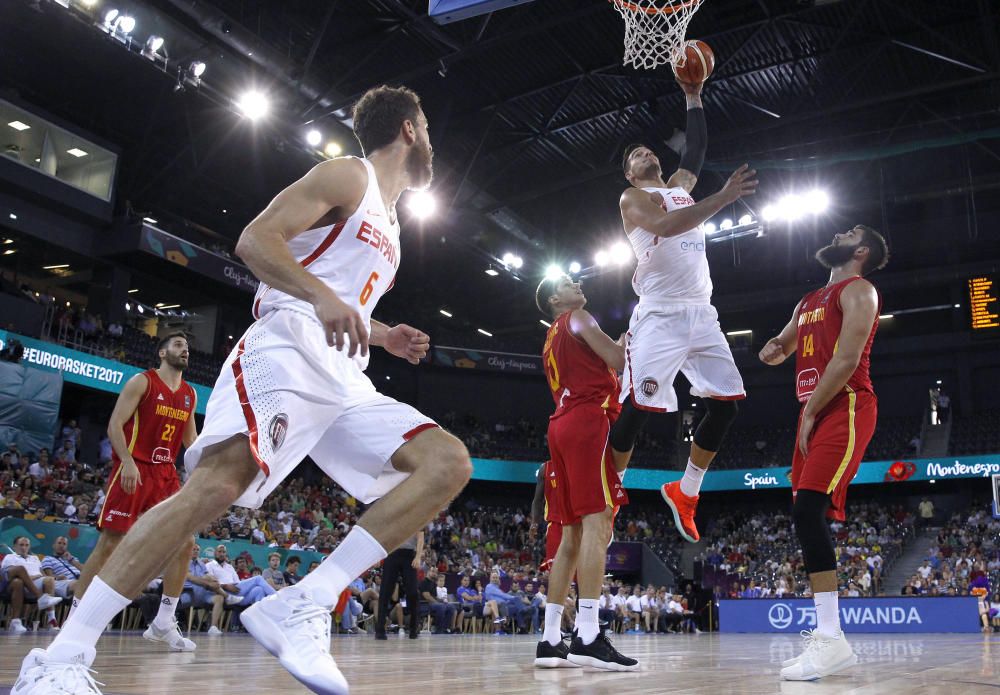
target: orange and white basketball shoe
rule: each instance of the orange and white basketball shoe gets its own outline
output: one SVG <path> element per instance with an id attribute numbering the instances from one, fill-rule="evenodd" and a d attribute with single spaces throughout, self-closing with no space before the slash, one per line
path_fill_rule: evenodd
<path id="1" fill-rule="evenodd" d="M 676 527 L 683 538 L 689 542 L 695 543 L 700 540 L 700 535 L 694 520 L 699 496 L 687 496 L 681 490 L 679 481 L 664 484 L 661 488 L 661 496 L 672 511 Z"/>

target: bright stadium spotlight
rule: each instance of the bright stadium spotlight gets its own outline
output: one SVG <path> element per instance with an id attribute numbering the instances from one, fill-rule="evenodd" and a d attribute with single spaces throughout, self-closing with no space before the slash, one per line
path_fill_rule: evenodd
<path id="1" fill-rule="evenodd" d="M 802 197 L 795 194 L 788 194 L 780 199 L 778 204 L 781 217 L 789 221 L 794 221 L 801 218 L 806 213 L 806 204 Z"/>
<path id="2" fill-rule="evenodd" d="M 408 196 L 407 205 L 410 212 L 419 219 L 425 219 L 433 215 L 436 210 L 437 204 L 435 199 L 432 194 L 427 191 L 417 191 L 412 193 Z"/>
<path id="3" fill-rule="evenodd" d="M 607 265 L 610 261 L 609 255 L 607 251 L 601 250 L 595 254 L 595 259 L 594 257 L 595 264 L 599 267 L 603 267 Z"/>
<path id="4" fill-rule="evenodd" d="M 727 230 L 733 228 L 733 221 L 728 218 L 722 220 L 719 226 L 720 230 Z"/>
<path id="5" fill-rule="evenodd" d="M 554 280 L 559 278 L 563 276 L 564 272 L 560 266 L 555 264 L 551 264 L 546 268 L 545 273 L 545 278 L 548 280 Z"/>
<path id="6" fill-rule="evenodd" d="M 491 265 L 484 271 L 488 276 L 495 277 L 499 274 L 497 270 L 492 267 L 492 265 Z"/>
<path id="7" fill-rule="evenodd" d="M 164 40 L 161 36 L 151 35 L 147 40 L 143 49 L 142 52 L 143 57 L 154 61 L 156 60 L 158 51 L 164 47 Z"/>
<path id="8" fill-rule="evenodd" d="M 104 26 L 106 30 L 111 31 L 113 27 L 115 21 L 119 16 L 120 13 L 118 9 L 111 9 L 105 14 L 104 21 Z"/>
<path id="9" fill-rule="evenodd" d="M 270 101 L 266 95 L 256 90 L 249 90 L 242 95 L 236 103 L 236 105 L 243 114 L 252 121 L 262 118 L 267 115 L 270 109 Z"/>
<path id="10" fill-rule="evenodd" d="M 512 267 L 516 269 L 520 269 L 523 265 L 524 262 L 522 257 L 518 256 L 519 255 L 514 255 L 512 261 Z"/>
<path id="11" fill-rule="evenodd" d="M 322 139 L 322 134 L 317 130 L 313 129 L 308 131 L 305 137 L 307 144 L 313 147 L 318 147 Z"/>
<path id="12" fill-rule="evenodd" d="M 751 215 L 747 214 L 739 217 L 738 223 L 740 226 L 749 225 L 753 220 Z"/>
<path id="13" fill-rule="evenodd" d="M 717 228 L 714 222 L 706 222 L 704 225 L 704 230 L 706 234 L 711 234 L 715 232 Z"/>
<path id="14" fill-rule="evenodd" d="M 575 274 L 580 272 L 582 265 L 578 262 L 574 261 L 570 263 L 568 268 L 570 273 Z"/>
<path id="15" fill-rule="evenodd" d="M 775 205 L 770 204 L 765 206 L 762 210 L 762 217 L 764 221 L 772 221 L 778 217 L 778 211 Z"/>
<path id="16" fill-rule="evenodd" d="M 505 252 L 501 258 L 502 263 L 506 266 L 511 267 L 513 263 L 515 256 L 512 252 Z"/>
<path id="17" fill-rule="evenodd" d="M 632 251 L 629 245 L 624 242 L 617 242 L 610 249 L 611 258 L 617 265 L 623 265 L 630 262 L 633 257 Z"/>
<path id="18" fill-rule="evenodd" d="M 828 194 L 821 190 L 815 189 L 804 195 L 804 206 L 807 211 L 813 214 L 820 214 L 824 212 L 828 209 L 830 202 Z"/>
<path id="19" fill-rule="evenodd" d="M 342 152 L 342 148 L 340 144 L 334 141 L 329 141 L 324 149 L 325 156 L 332 158 L 339 156 Z"/>
<path id="20" fill-rule="evenodd" d="M 121 15 L 117 21 L 117 28 L 121 30 L 122 34 L 129 35 L 135 28 L 136 24 L 136 20 L 132 17 L 128 15 Z"/>

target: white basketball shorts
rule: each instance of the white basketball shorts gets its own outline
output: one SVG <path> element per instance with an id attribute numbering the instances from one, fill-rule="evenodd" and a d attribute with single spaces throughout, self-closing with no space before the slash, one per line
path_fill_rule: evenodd
<path id="1" fill-rule="evenodd" d="M 657 412 L 673 412 L 677 410 L 677 398 L 673 385 L 678 372 L 682 372 L 691 384 L 691 396 L 737 400 L 745 398 L 745 389 L 727 341 L 721 330 L 716 309 L 708 304 L 688 305 L 662 304 L 643 299 L 636 307 L 630 320 L 626 350 L 626 360 L 622 381 L 621 402 L 630 397 L 637 408 Z"/>
<path id="2" fill-rule="evenodd" d="M 207 448 L 239 434 L 247 435 L 260 473 L 235 504 L 256 509 L 307 455 L 348 493 L 367 504 L 383 496 L 409 476 L 394 469 L 389 459 L 406 441 L 437 424 L 412 407 L 378 393 L 369 379 L 347 354 L 327 345 L 324 331 L 316 318 L 294 310 L 275 310 L 251 325 L 226 361 L 208 402 L 203 430 L 183 458 L 188 474 L 197 466 Z"/>

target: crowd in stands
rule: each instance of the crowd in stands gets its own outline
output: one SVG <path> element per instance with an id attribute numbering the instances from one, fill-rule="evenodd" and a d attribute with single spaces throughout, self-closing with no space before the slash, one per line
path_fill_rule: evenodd
<path id="1" fill-rule="evenodd" d="M 808 596 L 808 580 L 790 515 L 770 511 L 753 513 L 737 512 L 722 514 L 709 520 L 703 533 L 709 545 L 702 559 L 708 579 L 715 587 L 718 595 L 729 598 L 760 598 L 772 596 Z M 875 503 L 851 503 L 848 522 L 831 522 L 831 532 L 836 544 L 839 580 L 842 595 L 851 597 L 874 596 L 891 591 L 892 587 L 884 587 L 882 579 L 914 534 L 915 518 L 914 513 L 899 506 L 891 508 Z"/>

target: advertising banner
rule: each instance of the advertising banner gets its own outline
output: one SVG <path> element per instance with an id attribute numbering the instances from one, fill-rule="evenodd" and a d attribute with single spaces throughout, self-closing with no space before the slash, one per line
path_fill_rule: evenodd
<path id="1" fill-rule="evenodd" d="M 128 379 L 145 370 L 140 368 L 64 347 L 60 345 L 34 339 L 0 330 L 0 351 L 4 348 L 10 340 L 18 340 L 25 348 L 20 364 L 60 372 L 64 380 L 68 382 L 112 393 L 119 393 Z M 197 413 L 203 414 L 212 389 L 202 385 L 191 383 L 197 394 Z"/>
<path id="2" fill-rule="evenodd" d="M 899 596 L 890 598 L 840 598 L 839 605 L 842 627 L 846 634 L 867 633 L 975 633 L 979 631 L 977 599 L 973 597 L 950 597 L 928 598 Z M 744 599 L 744 600 L 719 600 L 719 623 L 721 632 L 740 633 L 795 633 L 816 628 L 816 613 L 812 599 Z"/>
<path id="3" fill-rule="evenodd" d="M 258 280 L 246 266 L 235 260 L 206 250 L 150 225 L 143 225 L 138 246 L 141 250 L 182 266 L 209 278 L 251 293 L 257 292 Z"/>
<path id="4" fill-rule="evenodd" d="M 434 346 L 432 350 L 432 363 L 441 366 L 504 372 L 516 374 L 544 374 L 541 356 L 524 354 L 480 351 L 462 348 Z"/>
<path id="5" fill-rule="evenodd" d="M 643 544 L 635 542 L 614 542 L 608 547 L 606 558 L 606 571 L 613 572 L 640 573 L 642 568 L 642 552 Z"/>

